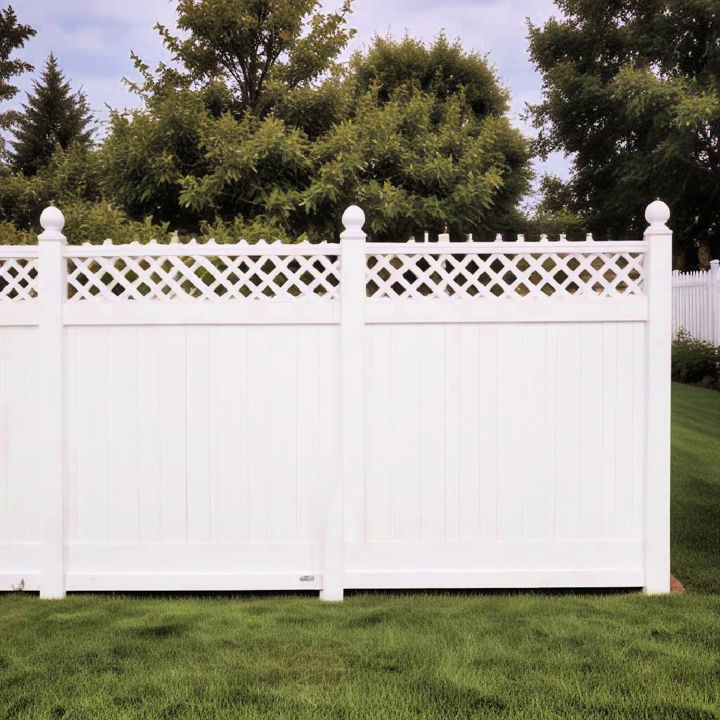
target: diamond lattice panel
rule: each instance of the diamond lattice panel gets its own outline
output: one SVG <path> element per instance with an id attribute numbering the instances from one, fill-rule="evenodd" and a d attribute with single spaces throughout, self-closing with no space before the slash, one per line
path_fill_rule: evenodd
<path id="1" fill-rule="evenodd" d="M 338 256 L 326 255 L 301 256 L 260 255 L 226 256 L 172 255 L 172 256 L 73 257 L 68 259 L 68 283 L 70 300 L 166 300 L 177 299 L 200 300 L 237 299 L 273 300 L 319 299 L 330 300 L 339 297 L 339 279 Z"/>
<path id="2" fill-rule="evenodd" d="M 29 300 L 37 297 L 37 288 L 36 284 L 37 272 L 37 260 L 33 258 L 0 258 L 0 300 Z"/>
<path id="3" fill-rule="evenodd" d="M 545 252 L 521 254 L 448 254 L 370 254 L 367 260 L 367 293 L 370 298 L 439 298 L 506 297 L 597 296 L 610 297 L 634 295 L 643 295 L 643 253 L 630 252 L 602 253 L 570 253 Z"/>

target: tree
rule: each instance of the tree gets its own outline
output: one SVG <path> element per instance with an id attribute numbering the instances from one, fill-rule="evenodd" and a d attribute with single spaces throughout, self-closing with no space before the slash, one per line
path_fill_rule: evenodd
<path id="1" fill-rule="evenodd" d="M 720 18 L 716 0 L 555 0 L 566 17 L 549 21 L 542 27 L 530 26 L 530 54 L 543 76 L 544 100 L 529 110 L 540 132 L 539 149 L 543 153 L 561 149 L 573 158 L 573 172 L 570 185 L 576 209 L 586 216 L 589 228 L 597 234 L 617 236 L 628 232 L 638 235 L 644 227 L 643 211 L 648 201 L 660 195 L 671 205 L 677 246 L 688 249 L 698 241 L 711 241 L 720 252 Z"/>
<path id="2" fill-rule="evenodd" d="M 220 83 L 230 90 L 233 113 L 238 117 L 248 110 L 260 116 L 270 111 L 284 94 L 290 91 L 309 87 L 333 67 L 335 60 L 355 31 L 345 28 L 352 0 L 345 0 L 339 11 L 325 14 L 317 11 L 321 4 L 318 0 L 179 0 L 177 26 L 185 35 L 179 38 L 159 23 L 156 27 L 181 70 L 161 66 L 160 76 L 170 85 L 199 86 Z"/>
<path id="3" fill-rule="evenodd" d="M 180 180 L 187 175 L 196 175 L 207 171 L 201 146 L 201 130 L 210 120 L 211 116 L 200 94 L 188 89 L 175 92 L 167 92 L 149 97 L 144 108 L 111 113 L 108 134 L 101 149 L 105 193 L 127 211 L 132 218 L 138 220 L 149 215 L 159 220 L 171 221 L 183 229 L 198 228 L 199 218 L 193 213 L 186 213 L 179 203 Z"/>
<path id="4" fill-rule="evenodd" d="M 532 238 L 536 238 L 543 234 L 556 237 L 562 233 L 572 239 L 580 239 L 585 237 L 585 219 L 577 213 L 571 185 L 555 175 L 545 174 L 540 178 L 539 189 L 539 201 L 532 211 L 528 213 L 518 228 L 528 236 Z"/>
<path id="5" fill-rule="evenodd" d="M 351 74 L 354 82 L 356 95 L 360 96 L 376 87 L 379 102 L 388 102 L 396 90 L 410 87 L 432 95 L 438 103 L 446 102 L 462 93 L 468 109 L 474 116 L 502 115 L 507 111 L 508 93 L 498 82 L 496 74 L 488 64 L 487 58 L 472 52 L 466 53 L 458 41 L 451 43 L 442 31 L 430 47 L 426 47 L 421 41 L 406 35 L 402 40 L 397 41 L 389 37 L 377 36 L 366 53 L 355 53 L 351 60 Z"/>
<path id="6" fill-rule="evenodd" d="M 375 240 L 406 241 L 410 236 L 421 237 L 425 231 L 442 232 L 445 226 L 456 240 L 468 233 L 487 235 L 509 230 L 516 223 L 516 203 L 527 190 L 530 177 L 529 156 L 525 140 L 509 123 L 504 115 L 474 116 L 462 94 L 439 105 L 433 94 L 399 89 L 384 103 L 375 90 L 362 97 L 352 118 L 337 125 L 313 145 L 313 158 L 317 169 L 303 198 L 303 207 L 321 223 L 323 219 L 337 218 L 349 203 L 358 203 L 366 210 L 370 236 Z M 333 225 L 326 224 L 326 234 Z"/>
<path id="7" fill-rule="evenodd" d="M 91 118 L 85 95 L 80 91 L 73 93 L 58 66 L 56 58 L 50 54 L 40 80 L 33 83 L 33 93 L 28 93 L 28 99 L 14 125 L 15 140 L 12 145 L 11 165 L 15 171 L 33 176 L 49 162 L 57 147 L 67 149 L 72 145 L 89 146 L 92 137 Z"/>
<path id="8" fill-rule="evenodd" d="M 457 238 L 467 233 L 488 234 L 510 230 L 518 221 L 517 203 L 528 189 L 531 176 L 529 150 L 525 140 L 506 118 L 508 96 L 484 57 L 464 49 L 441 34 L 429 47 L 409 36 L 399 41 L 377 36 L 367 53 L 353 56 L 347 81 L 356 99 L 347 120 L 337 124 L 313 146 L 317 170 L 303 200 L 304 207 L 319 218 L 335 217 L 348 202 L 362 202 L 366 212 L 374 239 L 405 240 L 410 236 L 422 236 L 424 231 L 439 232 L 446 227 Z"/>
<path id="9" fill-rule="evenodd" d="M 151 214 L 155 220 L 180 224 L 180 229 L 195 233 L 211 226 L 220 234 L 223 227 L 255 237 L 263 233 L 288 240 L 303 237 L 320 240 L 334 235 L 345 205 L 360 201 L 368 212 L 369 228 L 376 239 L 406 240 L 411 234 L 442 231 L 446 225 L 453 234 L 506 231 L 518 223 L 517 203 L 528 187 L 530 176 L 528 144 L 506 119 L 507 95 L 483 57 L 469 52 L 441 37 L 429 47 L 409 38 L 397 42 L 387 38 L 377 39 L 366 55 L 356 55 L 344 73 L 337 67 L 322 79 L 288 86 L 285 92 L 277 91 L 271 113 L 248 107 L 241 113 L 208 101 L 209 95 L 221 99 L 227 86 L 216 80 L 211 90 L 188 83 L 169 82 L 171 69 L 153 74 L 142 64 L 144 108 L 112 115 L 110 132 L 102 150 L 107 193 L 137 221 Z M 204 0 L 208 13 L 220 0 Z M 182 42 L 194 48 L 192 35 Z"/>
<path id="10" fill-rule="evenodd" d="M 483 58 L 464 52 L 441 36 L 430 49 L 409 38 L 399 42 L 379 38 L 366 56 L 356 55 L 344 83 L 346 95 L 356 99 L 345 102 L 346 116 L 313 139 L 290 123 L 271 116 L 263 119 L 222 117 L 208 120 L 203 131 L 203 172 L 182 178 L 180 202 L 200 213 L 213 212 L 229 220 L 234 212 L 259 221 L 286 237 L 302 231 L 315 240 L 331 236 L 344 209 L 350 203 L 361 202 L 368 216 L 368 227 L 374 239 L 399 240 L 446 227 L 457 237 L 470 232 L 495 232 L 509 229 L 517 220 L 516 204 L 527 189 L 530 175 L 527 143 L 505 118 L 506 96 Z M 405 74 L 388 76 L 383 70 L 399 66 L 406 68 Z M 460 79 L 483 79 L 468 92 Z M 401 60 L 408 49 L 415 58 L 414 66 Z M 463 66 L 473 71 L 464 74 L 456 69 Z"/>
<path id="11" fill-rule="evenodd" d="M 19 24 L 17 17 L 12 7 L 8 7 L 0 11 L 0 101 L 6 101 L 11 99 L 18 93 L 18 88 L 10 82 L 13 77 L 33 70 L 33 66 L 26 62 L 12 56 L 14 51 L 24 46 L 25 42 L 36 34 L 35 30 L 29 26 Z M 0 113 L 0 132 L 8 130 L 17 115 L 14 111 L 10 110 Z M 0 158 L 5 152 L 5 138 L 0 134 Z"/>

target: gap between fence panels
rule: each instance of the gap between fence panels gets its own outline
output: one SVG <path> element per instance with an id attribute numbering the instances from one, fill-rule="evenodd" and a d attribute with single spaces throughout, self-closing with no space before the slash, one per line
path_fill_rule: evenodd
<path id="1" fill-rule="evenodd" d="M 650 594 L 669 590 L 669 349 L 671 334 L 671 239 L 666 205 L 649 205 L 645 237 L 635 242 L 555 241 L 472 242 L 372 243 L 366 239 L 362 209 L 347 209 L 339 243 L 66 245 L 60 210 L 44 210 L 38 247 L 0 247 L 0 388 L 8 399 L 0 408 L 10 505 L 0 520 L 0 588 L 23 578 L 44 597 L 62 597 L 67 590 L 315 589 L 327 600 L 339 600 L 349 588 L 573 587 L 643 586 Z M 23 448 L 38 446 L 37 463 Z"/>

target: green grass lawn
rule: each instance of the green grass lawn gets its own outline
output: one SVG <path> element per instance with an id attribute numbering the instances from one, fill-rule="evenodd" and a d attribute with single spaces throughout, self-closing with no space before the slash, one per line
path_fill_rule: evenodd
<path id="1" fill-rule="evenodd" d="M 0 596 L 0 718 L 334 718 L 473 718 L 691 720 L 720 717 L 720 589 L 718 523 L 720 508 L 720 394 L 676 385 L 674 392 L 673 474 L 673 568 L 690 590 L 683 596 L 647 597 L 637 594 L 565 593 L 355 595 L 338 606 L 303 597 L 167 598 L 77 595 L 62 602 L 44 602 L 28 595 Z"/>
<path id="2" fill-rule="evenodd" d="M 675 384 L 673 390 L 672 459 L 672 565 L 674 574 L 681 579 L 688 589 L 720 594 L 720 393 L 693 387 Z"/>

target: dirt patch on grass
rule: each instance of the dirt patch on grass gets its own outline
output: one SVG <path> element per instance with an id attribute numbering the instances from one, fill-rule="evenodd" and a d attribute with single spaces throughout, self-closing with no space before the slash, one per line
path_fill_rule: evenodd
<path id="1" fill-rule="evenodd" d="M 685 594 L 685 588 L 681 581 L 673 575 L 671 575 L 671 581 L 670 590 L 671 594 Z"/>

